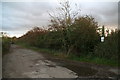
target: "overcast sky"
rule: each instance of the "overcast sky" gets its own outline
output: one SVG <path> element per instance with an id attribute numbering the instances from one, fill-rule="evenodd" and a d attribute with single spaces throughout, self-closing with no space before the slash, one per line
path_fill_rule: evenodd
<path id="1" fill-rule="evenodd" d="M 0 6 L 2 10 L 0 12 L 0 26 L 2 26 L 2 30 L 0 28 L 0 31 L 6 31 L 10 36 L 16 36 L 18 37 L 24 34 L 29 30 L 33 28 L 31 27 L 38 26 L 47 26 L 49 23 L 50 18 L 48 14 L 48 12 L 51 12 L 57 10 L 55 9 L 59 7 L 59 5 L 58 1 L 49 1 L 45 0 L 47 1 L 35 2 L 4 2 L 0 3 Z M 118 3 L 116 2 L 94 2 L 96 1 L 90 2 L 80 2 L 79 0 L 77 1 L 71 1 L 69 2 L 73 5 L 71 6 L 74 7 L 74 3 L 77 3 L 79 8 L 81 9 L 81 14 L 84 15 L 92 15 L 100 25 L 105 25 L 105 26 L 114 28 L 117 27 L 118 21 Z M 72 8 L 74 9 L 76 8 Z M 1 18 L 2 16 L 2 20 Z"/>

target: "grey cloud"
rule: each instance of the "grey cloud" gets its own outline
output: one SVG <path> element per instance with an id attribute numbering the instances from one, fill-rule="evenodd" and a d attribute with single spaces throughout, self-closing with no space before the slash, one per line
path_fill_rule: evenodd
<path id="1" fill-rule="evenodd" d="M 32 27 L 37 25 L 38 26 L 46 25 L 46 22 L 48 22 L 48 15 L 47 10 L 50 10 L 51 6 L 49 4 L 37 3 L 5 3 L 3 6 L 3 25 L 4 23 L 3 28 L 3 30 L 10 30 L 8 31 L 13 30 L 17 30 L 17 28 L 20 30 L 28 29 L 29 28 L 28 26 Z M 27 28 L 25 27 L 23 26 L 27 26 Z M 9 25 L 4 24 L 6 23 Z M 11 25 L 12 24 L 14 25 Z M 22 26 L 24 27 L 21 27 Z"/>
<path id="2" fill-rule="evenodd" d="M 5 31 L 21 31 L 23 34 L 23 32 L 31 29 L 32 27 L 37 26 L 47 26 L 49 23 L 49 21 L 48 21 L 50 17 L 49 16 L 47 12 L 47 11 L 51 13 L 53 12 L 51 11 L 59 12 L 54 10 L 56 9 L 54 8 L 60 7 L 56 4 L 58 3 L 46 2 L 6 2 L 8 3 L 4 2 L 2 4 L 2 13 L 1 12 L 0 14 L 2 14 L 2 18 L 3 18 L 2 23 L 3 24 L 2 29 Z M 117 22 L 118 14 L 118 9 L 116 8 L 118 8 L 117 4 L 119 3 L 111 2 L 101 2 L 99 3 L 95 2 L 91 3 L 93 2 L 87 2 L 85 3 L 78 3 L 80 6 L 82 14 L 84 15 L 89 14 L 87 15 L 92 15 L 94 18 L 95 16 L 96 22 L 97 20 L 100 25 L 112 26 L 116 26 L 118 21 Z M 75 9 L 77 8 L 72 8 Z M 73 7 L 72 5 L 71 7 Z"/>
<path id="3" fill-rule="evenodd" d="M 96 3 L 98 2 L 94 2 L 92 3 L 91 2 L 87 3 L 81 4 L 82 10 L 83 8 L 83 13 L 85 14 L 89 14 L 93 16 L 94 18 L 95 16 L 95 18 L 98 22 L 99 24 L 100 22 L 100 25 L 115 26 L 116 27 L 118 20 L 118 3 L 116 2 L 102 2 Z"/>

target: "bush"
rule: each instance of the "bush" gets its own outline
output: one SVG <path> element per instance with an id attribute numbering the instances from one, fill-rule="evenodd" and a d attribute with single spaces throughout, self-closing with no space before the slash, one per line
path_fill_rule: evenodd
<path id="1" fill-rule="evenodd" d="M 105 42 L 98 44 L 95 49 L 95 55 L 99 57 L 104 58 L 102 57 L 109 59 L 113 59 L 117 60 L 118 58 L 118 36 L 119 34 L 120 35 L 119 33 L 118 35 L 118 31 L 117 31 L 115 32 L 114 32 L 109 36 L 106 38 L 105 37 Z"/>
<path id="2" fill-rule="evenodd" d="M 2 52 L 4 56 L 7 52 L 9 52 L 10 46 L 10 38 L 4 37 L 2 37 Z"/>

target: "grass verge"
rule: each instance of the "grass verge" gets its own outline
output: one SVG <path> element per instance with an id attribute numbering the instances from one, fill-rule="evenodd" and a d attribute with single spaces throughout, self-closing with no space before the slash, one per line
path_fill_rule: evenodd
<path id="1" fill-rule="evenodd" d="M 26 48 L 36 51 L 44 53 L 47 53 L 57 57 L 67 59 L 76 61 L 87 62 L 91 63 L 104 65 L 114 67 L 118 67 L 118 61 L 113 60 L 104 58 L 101 58 L 90 55 L 78 57 L 74 55 L 69 55 L 69 56 L 64 54 L 63 52 L 53 50 L 40 48 L 30 46 L 26 44 L 16 43 L 19 45 L 25 48 Z"/>

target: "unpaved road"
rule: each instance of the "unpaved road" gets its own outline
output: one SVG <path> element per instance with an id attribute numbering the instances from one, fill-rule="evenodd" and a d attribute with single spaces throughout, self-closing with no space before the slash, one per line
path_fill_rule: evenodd
<path id="1" fill-rule="evenodd" d="M 3 59 L 3 77 L 6 78 L 75 78 L 80 77 L 99 78 L 113 78 L 113 79 L 117 77 L 118 73 L 118 72 L 117 68 L 114 68 L 106 66 L 99 65 L 95 64 L 85 63 L 84 62 L 74 61 L 66 60 L 51 56 L 47 54 L 47 55 L 44 53 L 39 53 L 28 49 L 22 48 L 16 45 L 11 45 L 11 49 L 10 53 L 4 56 Z"/>
<path id="2" fill-rule="evenodd" d="M 77 76 L 74 72 L 64 67 L 63 67 L 56 65 L 56 63 L 50 61 L 45 59 L 41 54 L 33 51 L 32 50 L 24 49 L 18 46 L 14 45 L 12 45 L 11 48 L 11 53 L 4 56 L 3 61 L 3 77 L 6 78 L 76 78 Z"/>

